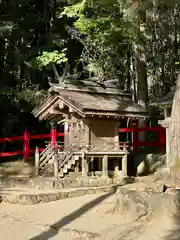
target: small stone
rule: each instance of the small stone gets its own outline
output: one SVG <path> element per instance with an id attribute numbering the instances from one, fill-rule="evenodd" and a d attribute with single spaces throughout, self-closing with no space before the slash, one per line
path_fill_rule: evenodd
<path id="1" fill-rule="evenodd" d="M 65 199 L 69 197 L 68 196 L 69 192 L 68 191 L 66 192 L 62 191 L 64 192 L 61 192 L 57 193 L 57 200 Z"/>
<path id="2" fill-rule="evenodd" d="M 36 204 L 40 202 L 40 200 L 39 200 L 37 195 L 21 195 L 17 196 L 18 199 L 18 203 L 25 205 L 32 205 Z"/>
<path id="3" fill-rule="evenodd" d="M 68 198 L 72 198 L 77 197 L 77 191 L 75 190 L 71 191 L 68 193 Z"/>
<path id="4" fill-rule="evenodd" d="M 87 176 L 87 178 L 83 177 L 77 177 L 76 182 L 79 187 L 88 187 L 89 185 L 89 180 Z"/>
<path id="5" fill-rule="evenodd" d="M 57 189 L 61 189 L 64 188 L 64 185 L 62 180 L 54 180 L 53 184 L 53 188 Z"/>
<path id="6" fill-rule="evenodd" d="M 97 185 L 102 186 L 112 185 L 113 183 L 113 179 L 108 177 L 109 176 L 101 176 L 103 177 L 99 177 L 98 180 L 99 184 Z"/>
<path id="7" fill-rule="evenodd" d="M 85 189 L 79 189 L 77 190 L 76 191 L 76 197 L 85 196 L 87 194 L 87 190 Z"/>
<path id="8" fill-rule="evenodd" d="M 162 193 L 166 191 L 166 185 L 163 183 L 157 183 L 156 185 L 155 183 L 154 190 L 156 192 L 158 192 Z"/>
<path id="9" fill-rule="evenodd" d="M 51 194 L 39 194 L 37 197 L 37 199 L 40 201 L 38 202 L 47 203 L 48 202 L 57 200 L 57 194 L 53 193 Z"/>
<path id="10" fill-rule="evenodd" d="M 87 193 L 85 194 L 90 195 L 97 193 L 96 192 L 96 188 L 87 188 Z"/>
<path id="11" fill-rule="evenodd" d="M 89 186 L 92 187 L 97 187 L 98 186 L 98 182 L 97 178 L 89 178 Z"/>
<path id="12" fill-rule="evenodd" d="M 72 182 L 70 182 L 72 181 L 66 178 L 65 179 L 64 178 L 62 182 L 65 189 L 66 188 L 70 188 Z"/>

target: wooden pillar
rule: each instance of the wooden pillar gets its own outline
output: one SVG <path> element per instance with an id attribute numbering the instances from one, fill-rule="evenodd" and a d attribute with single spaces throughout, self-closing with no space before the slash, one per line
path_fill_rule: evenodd
<path id="1" fill-rule="evenodd" d="M 29 158 L 30 154 L 30 135 L 28 131 L 27 132 L 27 128 L 24 133 L 24 159 L 26 162 Z"/>
<path id="2" fill-rule="evenodd" d="M 127 154 L 123 156 L 122 159 L 122 172 L 124 176 L 127 176 Z"/>
<path id="3" fill-rule="evenodd" d="M 39 174 L 39 170 L 40 160 L 39 147 L 36 147 L 35 152 L 35 175 L 38 176 Z"/>
<path id="4" fill-rule="evenodd" d="M 58 167 L 59 169 L 58 164 L 58 152 L 55 148 L 53 158 L 54 173 L 54 177 L 58 177 Z"/>
<path id="5" fill-rule="evenodd" d="M 94 157 L 91 157 L 90 162 L 90 170 L 92 174 L 93 177 L 94 175 Z"/>
<path id="6" fill-rule="evenodd" d="M 88 169 L 89 171 L 88 166 L 88 162 L 87 157 L 86 159 L 83 153 L 82 156 L 82 177 L 87 177 L 88 173 Z"/>
<path id="7" fill-rule="evenodd" d="M 57 133 L 56 128 L 56 124 L 52 123 L 51 126 L 52 124 L 51 135 L 51 145 L 53 149 L 55 148 L 57 143 L 56 142 L 56 137 Z"/>
<path id="8" fill-rule="evenodd" d="M 114 175 L 117 176 L 119 175 L 119 159 L 115 159 L 114 162 Z"/>
<path id="9" fill-rule="evenodd" d="M 102 160 L 102 176 L 108 176 L 108 155 L 105 155 Z"/>
<path id="10" fill-rule="evenodd" d="M 170 157 L 170 150 L 169 135 L 169 128 L 166 128 L 166 167 L 169 167 L 170 165 L 169 161 Z"/>
<path id="11" fill-rule="evenodd" d="M 79 157 L 76 157 L 75 155 L 75 167 L 74 171 L 77 173 L 79 173 L 80 169 L 80 166 Z"/>
<path id="12" fill-rule="evenodd" d="M 102 167 L 102 160 L 99 156 L 97 159 L 97 165 L 98 171 L 101 171 Z"/>
<path id="13" fill-rule="evenodd" d="M 158 133 L 158 139 L 159 141 L 161 153 L 162 151 L 163 153 L 166 143 L 165 129 L 163 127 L 159 126 Z"/>
<path id="14" fill-rule="evenodd" d="M 137 147 L 137 141 L 138 143 L 137 134 L 137 127 L 133 127 L 132 130 L 132 141 L 133 151 L 135 151 Z"/>

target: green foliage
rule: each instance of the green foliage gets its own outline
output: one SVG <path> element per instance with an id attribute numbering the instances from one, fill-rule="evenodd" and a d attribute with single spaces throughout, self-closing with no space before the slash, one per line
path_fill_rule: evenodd
<path id="1" fill-rule="evenodd" d="M 52 63 L 58 64 L 59 65 L 67 61 L 67 58 L 65 53 L 66 49 L 65 49 L 60 52 L 57 51 L 49 52 L 44 51 L 41 55 L 36 58 L 36 63 L 38 68 L 41 69 L 45 67 L 49 67 Z"/>
<path id="2" fill-rule="evenodd" d="M 49 0 L 43 2 L 35 0 L 14 0 L 10 1 L 1 1 L 0 7 L 0 109 L 3 114 L 3 119 L 0 119 L 0 135 L 7 134 L 17 133 L 17 129 L 22 129 L 28 119 L 27 115 L 46 95 L 45 93 L 49 87 L 47 77 L 54 78 L 53 70 L 51 64 L 55 64 L 57 70 L 60 76 L 63 74 L 63 65 L 68 59 L 70 63 L 70 73 L 84 70 L 100 77 L 102 80 L 112 78 L 118 78 L 123 88 L 127 88 L 133 90 L 137 94 L 137 85 L 139 81 L 147 76 L 148 80 L 150 97 L 156 98 L 158 96 L 167 92 L 174 83 L 179 69 L 179 58 L 180 46 L 179 42 L 180 28 L 179 16 L 180 10 L 180 2 L 176 0 L 170 1 L 154 1 L 99 0 L 67 0 L 54 2 Z M 145 70 L 140 69 L 137 63 L 140 59 L 145 61 Z M 77 70 L 79 61 L 83 64 L 83 69 Z M 144 10 L 146 14 L 144 20 L 139 17 Z M 69 27 L 70 31 L 68 33 L 65 26 Z M 140 53 L 143 48 L 143 54 Z"/>
<path id="3" fill-rule="evenodd" d="M 88 71 L 92 72 L 103 79 L 116 77 L 122 79 L 122 71 L 127 72 L 124 69 L 126 60 L 125 59 L 127 55 L 127 51 L 123 48 L 129 45 L 132 37 L 130 27 L 131 29 L 131 24 L 125 15 L 123 7 L 126 4 L 117 0 L 110 1 L 106 0 L 107 1 L 93 1 L 93 4 L 88 4 L 88 1 L 80 1 L 75 3 L 70 6 L 65 6 L 61 14 L 61 17 L 65 15 L 69 18 L 76 16 L 76 20 L 74 23 L 75 28 L 81 33 L 86 35 L 87 38 L 81 39 L 84 46 L 84 50 L 82 54 L 82 60 L 85 64 Z M 121 81 L 122 85 L 124 84 L 124 80 Z"/>
<path id="4" fill-rule="evenodd" d="M 4 34 L 11 33 L 12 32 L 14 27 L 15 27 L 13 23 L 12 22 L 8 22 L 2 21 L 0 23 L 0 36 L 4 36 Z"/>

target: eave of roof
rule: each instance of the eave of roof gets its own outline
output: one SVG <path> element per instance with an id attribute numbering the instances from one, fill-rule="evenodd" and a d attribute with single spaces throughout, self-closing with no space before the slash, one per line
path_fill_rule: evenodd
<path id="1" fill-rule="evenodd" d="M 113 116 L 125 116 L 148 117 L 151 115 L 149 110 L 147 111 L 140 105 L 133 103 L 130 93 L 119 91 L 115 86 L 113 82 L 110 82 L 106 84 L 107 89 L 103 89 L 103 84 L 96 83 L 92 81 L 90 82 L 84 83 L 84 81 L 79 81 L 82 85 L 80 89 L 79 88 L 80 84 L 73 85 L 71 81 L 69 84 L 70 88 L 66 88 L 64 84 L 53 85 L 50 89 L 51 96 L 47 98 L 44 102 L 32 111 L 33 115 L 38 118 L 49 117 L 52 112 L 51 109 L 58 109 L 59 107 L 59 103 L 62 101 L 67 108 L 71 109 L 82 117 L 90 116 L 90 114 L 94 115 Z M 99 91 L 94 91 L 94 86 L 97 90 Z M 59 108 L 59 112 L 62 112 Z"/>

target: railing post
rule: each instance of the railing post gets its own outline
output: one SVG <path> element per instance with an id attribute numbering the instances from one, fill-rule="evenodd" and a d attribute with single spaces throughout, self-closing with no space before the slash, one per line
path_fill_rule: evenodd
<path id="1" fill-rule="evenodd" d="M 166 136 L 165 129 L 163 127 L 159 126 L 158 131 L 158 139 L 160 146 L 160 151 L 163 152 L 165 147 L 166 141 Z"/>
<path id="2" fill-rule="evenodd" d="M 35 175 L 38 176 L 39 174 L 40 159 L 39 148 L 40 147 L 36 147 L 35 152 Z"/>
<path id="3" fill-rule="evenodd" d="M 57 134 L 56 125 L 54 124 L 52 124 L 51 135 L 51 145 L 54 150 L 56 148 L 57 140 Z"/>
<path id="4" fill-rule="evenodd" d="M 58 177 L 58 154 L 57 149 L 54 149 L 53 159 L 54 173 L 54 177 Z"/>
<path id="5" fill-rule="evenodd" d="M 104 155 L 102 159 L 102 176 L 105 176 L 103 177 L 108 176 L 108 155 Z"/>
<path id="6" fill-rule="evenodd" d="M 134 127 L 132 129 L 132 141 L 133 151 L 135 151 L 137 147 L 138 142 L 137 135 L 137 129 L 138 128 Z"/>
<path id="7" fill-rule="evenodd" d="M 127 170 L 128 169 L 127 166 L 128 162 L 127 164 L 127 154 L 123 156 L 122 159 L 122 170 L 123 176 L 127 176 L 128 175 Z"/>
<path id="8" fill-rule="evenodd" d="M 30 135 L 28 131 L 27 132 L 27 128 L 24 132 L 24 159 L 26 162 L 29 158 L 30 154 Z"/>
<path id="9" fill-rule="evenodd" d="M 138 145 L 138 141 L 137 134 L 138 133 L 137 130 L 137 120 L 133 119 L 132 119 L 131 123 L 132 131 L 132 141 L 133 151 L 135 151 Z"/>

